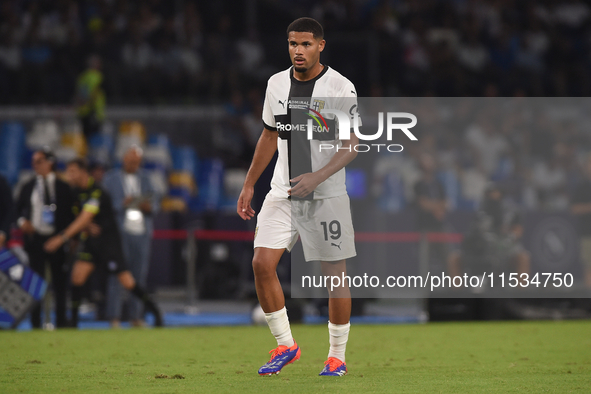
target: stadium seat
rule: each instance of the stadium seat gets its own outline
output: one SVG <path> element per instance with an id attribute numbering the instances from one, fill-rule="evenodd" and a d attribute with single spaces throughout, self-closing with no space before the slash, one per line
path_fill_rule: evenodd
<path id="1" fill-rule="evenodd" d="M 61 148 L 71 149 L 71 150 L 75 151 L 78 156 L 83 157 L 87 155 L 88 151 L 88 147 L 85 138 L 80 129 L 73 125 L 69 128 L 67 128 L 61 138 Z"/>
<path id="2" fill-rule="evenodd" d="M 197 154 L 194 149 L 190 146 L 180 146 L 178 147 L 174 147 L 172 150 L 173 157 L 172 158 L 173 169 L 176 171 L 190 172 L 191 174 L 195 175 L 199 173 L 199 160 Z"/>
<path id="3" fill-rule="evenodd" d="M 165 171 L 164 172 L 157 169 L 155 170 L 147 170 L 148 174 L 153 187 L 158 195 L 163 196 L 167 194 L 169 189 Z"/>
<path id="4" fill-rule="evenodd" d="M 346 169 L 346 184 L 348 196 L 352 199 L 361 199 L 366 197 L 367 193 L 366 176 L 366 172 L 361 169 Z"/>
<path id="5" fill-rule="evenodd" d="M 65 146 L 61 146 L 54 151 L 57 161 L 57 165 L 59 170 L 65 169 L 65 165 L 70 161 L 80 156 L 77 150 L 71 147 Z"/>
<path id="6" fill-rule="evenodd" d="M 0 128 L 0 171 L 7 179 L 11 184 L 15 184 L 18 179 L 19 172 L 22 166 L 23 158 L 26 150 L 25 145 L 25 128 L 23 124 L 19 122 L 3 122 Z"/>
<path id="7" fill-rule="evenodd" d="M 448 205 L 448 209 L 452 211 L 457 209 L 461 195 L 461 187 L 459 179 L 454 170 L 449 169 L 449 170 L 440 171 L 437 175 L 437 179 L 441 182 L 444 188 Z"/>
<path id="8" fill-rule="evenodd" d="M 161 133 L 159 134 L 152 134 L 148 137 L 148 141 L 147 145 L 150 146 L 156 146 L 161 147 L 169 151 L 171 150 L 172 146 L 169 139 L 168 135 Z"/>
<path id="9" fill-rule="evenodd" d="M 383 191 L 378 203 L 379 206 L 383 211 L 391 213 L 398 212 L 402 210 L 406 204 L 403 182 L 401 176 L 396 172 L 391 172 L 385 176 L 383 182 Z"/>
<path id="10" fill-rule="evenodd" d="M 161 207 L 162 211 L 166 212 L 179 211 L 185 211 L 187 208 L 187 204 L 185 200 L 181 198 L 177 197 L 169 196 L 165 196 L 161 201 Z"/>
<path id="11" fill-rule="evenodd" d="M 141 138 L 137 135 L 119 134 L 117 140 L 115 151 L 114 160 L 121 161 L 125 153 L 132 145 L 136 145 L 143 148 L 143 142 Z"/>
<path id="12" fill-rule="evenodd" d="M 198 198 L 191 206 L 191 209 L 196 211 L 211 210 L 216 210 L 222 202 L 223 198 L 224 163 L 219 159 L 205 159 L 200 165 L 199 176 L 197 177 L 199 189 Z"/>
<path id="13" fill-rule="evenodd" d="M 32 157 L 34 153 L 34 150 L 33 150 L 28 147 L 27 146 L 24 150 L 22 157 L 21 165 L 21 169 L 25 170 L 29 170 L 32 169 Z"/>
<path id="14" fill-rule="evenodd" d="M 102 163 L 110 163 L 112 155 L 114 151 L 115 144 L 113 136 L 108 134 L 101 134 L 97 133 L 92 136 L 89 141 L 89 158 L 95 161 Z"/>
<path id="15" fill-rule="evenodd" d="M 26 144 L 29 149 L 34 150 L 47 146 L 53 149 L 57 148 L 61 141 L 60 130 L 57 122 L 51 119 L 46 119 L 44 120 L 38 120 L 33 123 L 32 130 L 26 137 Z"/>
<path id="16" fill-rule="evenodd" d="M 171 150 L 171 145 L 167 135 L 161 134 L 157 134 L 155 135 L 150 135 L 148 139 L 148 143 L 144 151 L 144 166 L 147 168 L 160 168 L 164 170 L 170 169 L 172 165 Z"/>
<path id="17" fill-rule="evenodd" d="M 223 179 L 223 193 L 219 208 L 225 211 L 235 211 L 238 199 L 243 186 L 247 171 L 243 169 L 228 169 L 224 172 Z"/>
<path id="18" fill-rule="evenodd" d="M 196 188 L 195 182 L 192 174 L 188 172 L 174 171 L 169 176 L 169 184 L 171 188 L 175 188 L 184 189 L 192 193 Z"/>
<path id="19" fill-rule="evenodd" d="M 142 122 L 136 121 L 122 121 L 119 126 L 119 134 L 122 136 L 134 136 L 138 137 L 141 145 L 145 144 L 146 138 L 146 131 L 145 127 Z"/>

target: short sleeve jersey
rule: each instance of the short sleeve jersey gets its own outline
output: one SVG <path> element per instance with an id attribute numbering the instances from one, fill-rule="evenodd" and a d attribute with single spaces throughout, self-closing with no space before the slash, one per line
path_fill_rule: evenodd
<path id="1" fill-rule="evenodd" d="M 75 207 L 75 214 L 78 214 L 82 211 L 87 211 L 96 215 L 92 221 L 102 228 L 101 235 L 106 235 L 111 234 L 118 229 L 115 219 L 115 215 L 110 196 L 99 186 L 95 182 L 93 178 L 90 178 L 88 186 L 86 189 L 77 189 L 77 207 Z"/>
<path id="2" fill-rule="evenodd" d="M 298 81 L 293 74 L 293 67 L 273 75 L 268 81 L 262 115 L 265 128 L 278 132 L 278 157 L 271 183 L 271 194 L 280 198 L 288 198 L 288 190 L 291 186 L 290 179 L 307 172 L 314 172 L 326 166 L 342 143 L 338 138 L 338 118 L 332 114 L 319 115 L 323 109 L 337 109 L 348 115 L 352 127 L 357 104 L 355 87 L 349 80 L 328 66 L 324 66 L 319 75 L 308 81 Z M 321 183 L 307 199 L 321 199 L 335 197 L 346 194 L 345 169 L 343 168 Z M 313 139 L 307 139 L 307 119 L 313 119 Z"/>

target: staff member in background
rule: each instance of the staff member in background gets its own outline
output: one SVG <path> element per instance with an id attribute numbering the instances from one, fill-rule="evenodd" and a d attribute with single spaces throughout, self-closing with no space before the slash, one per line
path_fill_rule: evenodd
<path id="1" fill-rule="evenodd" d="M 578 220 L 578 229 L 580 238 L 581 254 L 585 277 L 584 279 L 586 287 L 591 288 L 591 154 L 586 160 L 583 168 L 585 177 L 577 187 L 571 199 L 571 204 L 570 211 Z"/>
<path id="2" fill-rule="evenodd" d="M 447 245 L 443 243 L 433 243 L 428 240 L 427 233 L 445 233 L 445 218 L 448 207 L 444 186 L 436 179 L 437 164 L 434 157 L 428 153 L 424 152 L 419 156 L 419 165 L 422 172 L 421 178 L 414 186 L 418 230 L 421 234 L 421 241 L 419 247 L 419 255 L 421 268 L 421 272 L 426 274 L 429 270 L 432 264 L 437 263 L 444 267 L 448 254 Z M 434 262 L 432 257 L 437 257 L 440 261 Z"/>
<path id="3" fill-rule="evenodd" d="M 142 149 L 134 145 L 127 150 L 123 158 L 123 168 L 109 170 L 103 180 L 103 186 L 111 196 L 113 205 L 121 235 L 124 254 L 129 268 L 139 284 L 144 287 L 146 286 L 150 255 L 150 249 L 153 230 L 153 217 L 157 212 L 160 200 L 155 191 L 147 173 L 140 168 L 143 153 Z M 107 294 L 107 314 L 111 321 L 112 328 L 119 326 L 121 311 L 121 287 L 115 277 L 111 276 L 108 281 Z M 129 306 L 130 319 L 133 326 L 143 326 L 142 304 L 137 300 L 131 298 Z"/>
<path id="4" fill-rule="evenodd" d="M 46 279 L 45 274 L 45 263 L 49 262 L 56 306 L 56 328 L 68 327 L 66 315 L 66 296 L 68 281 L 68 268 L 66 264 L 66 253 L 63 247 L 56 248 L 53 252 L 48 252 L 43 249 L 43 244 L 51 237 L 64 230 L 74 219 L 72 209 L 75 202 L 73 193 L 68 184 L 57 178 L 54 171 L 55 157 L 49 149 L 44 149 L 34 152 L 32 159 L 32 166 L 37 176 L 23 186 L 17 199 L 16 212 L 18 218 L 17 223 L 24 235 L 24 244 L 25 250 L 28 254 L 31 268 L 42 277 Z M 40 305 L 32 310 L 31 322 L 34 328 L 41 328 Z"/>
<path id="5" fill-rule="evenodd" d="M 77 326 L 78 318 L 78 309 L 82 296 L 82 287 L 96 266 L 115 274 L 122 285 L 144 303 L 146 310 L 153 313 L 156 326 L 163 326 L 161 314 L 157 306 L 134 278 L 128 268 L 122 251 L 121 240 L 110 197 L 101 187 L 96 184 L 88 172 L 88 165 L 84 159 L 74 159 L 68 165 L 66 171 L 68 182 L 76 189 L 78 217 L 63 231 L 48 240 L 44 245 L 45 250 L 49 252 L 55 251 L 71 238 L 80 234 L 79 240 L 83 242 L 83 246 L 72 269 L 72 318 L 73 326 Z"/>
<path id="6" fill-rule="evenodd" d="M 10 186 L 4 176 L 0 174 L 0 249 L 2 249 L 9 237 L 10 233 L 10 226 L 12 221 L 13 215 L 13 201 L 12 194 Z"/>
<path id="7" fill-rule="evenodd" d="M 90 136 L 99 131 L 104 120 L 105 116 L 105 109 L 106 101 L 104 92 L 101 86 L 103 81 L 103 75 L 101 71 L 102 65 L 101 59 L 98 55 L 94 54 L 88 58 L 88 68 L 77 78 L 75 103 L 77 110 L 78 117 L 82 124 L 84 136 L 88 140 Z"/>

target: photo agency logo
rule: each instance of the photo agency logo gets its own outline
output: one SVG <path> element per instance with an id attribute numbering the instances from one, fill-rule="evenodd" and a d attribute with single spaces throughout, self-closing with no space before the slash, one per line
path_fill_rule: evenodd
<path id="1" fill-rule="evenodd" d="M 356 103 L 351 107 L 348 114 L 337 109 L 325 108 L 325 102 L 321 100 L 313 100 L 313 108 L 307 108 L 307 114 L 311 119 L 307 119 L 306 130 L 308 140 L 316 139 L 314 133 L 329 133 L 330 129 L 325 118 L 326 115 L 333 115 L 337 120 L 336 124 L 339 140 L 351 140 L 351 129 L 355 135 L 359 139 L 360 143 L 354 145 L 342 146 L 333 142 L 324 142 L 320 144 L 318 148 L 321 153 L 324 150 L 344 150 L 355 151 L 361 153 L 373 151 L 379 152 L 384 151 L 395 153 L 402 152 L 404 148 L 401 144 L 391 143 L 395 131 L 401 131 L 410 141 L 417 141 L 416 136 L 409 130 L 417 125 L 417 119 L 414 114 L 406 112 L 378 112 L 378 130 L 373 134 L 362 134 L 360 127 L 361 123 Z M 385 131 L 386 139 L 390 143 L 368 143 L 372 141 L 376 141 L 382 137 Z M 350 116 L 353 116 L 353 127 L 351 127 Z M 411 121 L 405 123 L 404 119 Z"/>

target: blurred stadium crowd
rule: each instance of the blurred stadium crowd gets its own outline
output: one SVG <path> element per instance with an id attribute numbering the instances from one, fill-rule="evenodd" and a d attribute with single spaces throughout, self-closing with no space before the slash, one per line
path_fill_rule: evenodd
<path id="1" fill-rule="evenodd" d="M 524 99 L 518 98 L 440 98 L 436 99 L 419 98 L 410 100 L 398 100 L 400 107 L 416 115 L 422 121 L 418 127 L 418 142 L 414 144 L 399 140 L 405 148 L 404 154 L 383 154 L 378 156 L 373 166 L 373 194 L 381 199 L 380 206 L 389 211 L 399 211 L 415 200 L 414 185 L 421 179 L 421 156 L 427 154 L 434 160 L 438 179 L 443 186 L 450 210 L 473 210 L 478 208 L 485 190 L 492 182 L 504 192 L 506 202 L 519 210 L 554 212 L 568 210 L 578 187 L 589 179 L 588 167 L 591 138 L 588 128 L 588 100 L 575 98 L 563 101 L 551 98 Z M 377 126 L 370 123 L 373 119 L 367 119 L 368 130 L 375 130 Z"/>
<path id="2" fill-rule="evenodd" d="M 106 121 L 99 132 L 84 140 L 76 123 L 40 120 L 26 125 L 3 125 L 2 169 L 14 185 L 29 160 L 17 155 L 49 144 L 64 162 L 73 155 L 85 155 L 104 166 L 118 165 L 123 148 L 134 142 L 145 148 L 145 163 L 162 193 L 170 192 L 194 208 L 230 206 L 261 130 L 261 107 L 266 78 L 289 65 L 284 38 L 285 27 L 296 17 L 306 13 L 324 23 L 328 44 L 322 60 L 354 81 L 360 96 L 588 96 L 590 92 L 591 7 L 583 0 L 516 1 L 512 0 L 339 1 L 299 2 L 258 0 L 205 2 L 151 0 L 23 1 L 2 1 L 0 21 L 0 84 L 3 104 L 72 104 L 78 96 L 79 85 L 93 55 L 101 58 L 102 87 L 108 104 L 220 104 L 225 114 L 207 127 L 197 126 L 200 135 L 193 138 L 194 146 L 174 147 L 169 140 L 180 128 L 162 127 L 156 131 L 147 123 Z M 418 146 L 395 158 L 379 159 L 368 178 L 375 196 L 396 195 L 383 206 L 395 211 L 413 198 L 413 184 L 419 177 L 418 153 L 429 152 L 435 157 L 448 196 L 458 196 L 451 209 L 474 209 L 488 180 L 504 183 L 519 206 L 530 209 L 558 210 L 567 209 L 570 195 L 583 176 L 582 165 L 591 142 L 580 119 L 550 122 L 544 117 L 527 122 L 517 116 L 508 116 L 494 126 L 476 119 L 459 127 L 442 126 L 421 137 Z M 212 191 L 207 204 L 191 198 L 197 182 L 201 193 Z M 7 143 L 9 133 L 18 134 L 12 145 Z M 231 180 L 224 184 L 233 191 L 223 195 L 224 178 Z M 100 79 L 95 76 L 88 79 L 92 87 Z M 237 169 L 224 175 L 224 167 Z M 214 178 L 217 187 L 206 186 Z"/>
<path id="3" fill-rule="evenodd" d="M 443 231 L 444 216 L 451 211 L 477 211 L 492 180 L 502 190 L 505 200 L 517 210 L 564 212 L 571 208 L 582 183 L 591 191 L 589 104 L 583 97 L 591 96 L 591 6 L 585 0 L 350 0 L 292 1 L 286 0 L 200 1 L 178 0 L 3 0 L 0 5 L 0 107 L 0 129 L 0 172 L 9 182 L 15 195 L 33 174 L 31 163 L 33 152 L 48 146 L 55 154 L 59 171 L 74 157 L 89 157 L 93 175 L 99 182 L 107 169 L 120 167 L 125 152 L 134 145 L 142 148 L 144 167 L 164 210 L 198 213 L 229 212 L 235 220 L 236 201 L 262 127 L 261 116 L 265 85 L 269 76 L 290 66 L 285 39 L 285 27 L 296 18 L 307 14 L 324 24 L 327 47 L 321 59 L 355 83 L 359 97 L 419 97 L 426 101 L 409 102 L 422 125 L 417 143 L 405 143 L 402 154 L 361 155 L 348 167 L 347 184 L 353 204 L 375 203 L 381 212 L 397 213 L 411 207 L 434 217 L 435 226 L 420 231 Z M 428 104 L 428 97 L 581 97 L 575 111 L 546 111 L 544 106 L 527 108 L 505 104 L 510 101 L 477 101 L 483 107 L 466 110 L 472 100 L 454 103 L 450 114 L 450 101 L 434 111 Z M 133 108 L 143 108 L 155 113 L 133 117 Z M 373 131 L 377 126 L 364 118 L 364 126 Z M 42 115 L 23 117 L 27 108 Z M 405 223 L 403 231 L 414 231 L 413 224 Z M 422 206 L 442 206 L 431 211 Z M 591 234 L 591 214 L 587 233 Z M 77 114 L 68 111 L 73 104 Z M 44 106 L 52 107 L 43 115 Z"/>
<path id="4" fill-rule="evenodd" d="M 324 61 L 334 66 L 356 83 L 360 96 L 382 95 L 489 96 L 589 96 L 591 85 L 588 70 L 590 63 L 591 6 L 584 0 L 548 0 L 528 1 L 506 0 L 389 0 L 310 1 L 264 0 L 200 2 L 195 1 L 75 0 L 2 1 L 0 20 L 0 82 L 3 104 L 69 103 L 74 93 L 74 83 L 90 54 L 99 54 L 104 61 L 105 87 L 110 103 L 164 103 L 217 101 L 244 94 L 252 87 L 260 89 L 268 77 L 288 64 L 283 32 L 290 21 L 304 13 L 324 23 L 328 45 Z"/>

